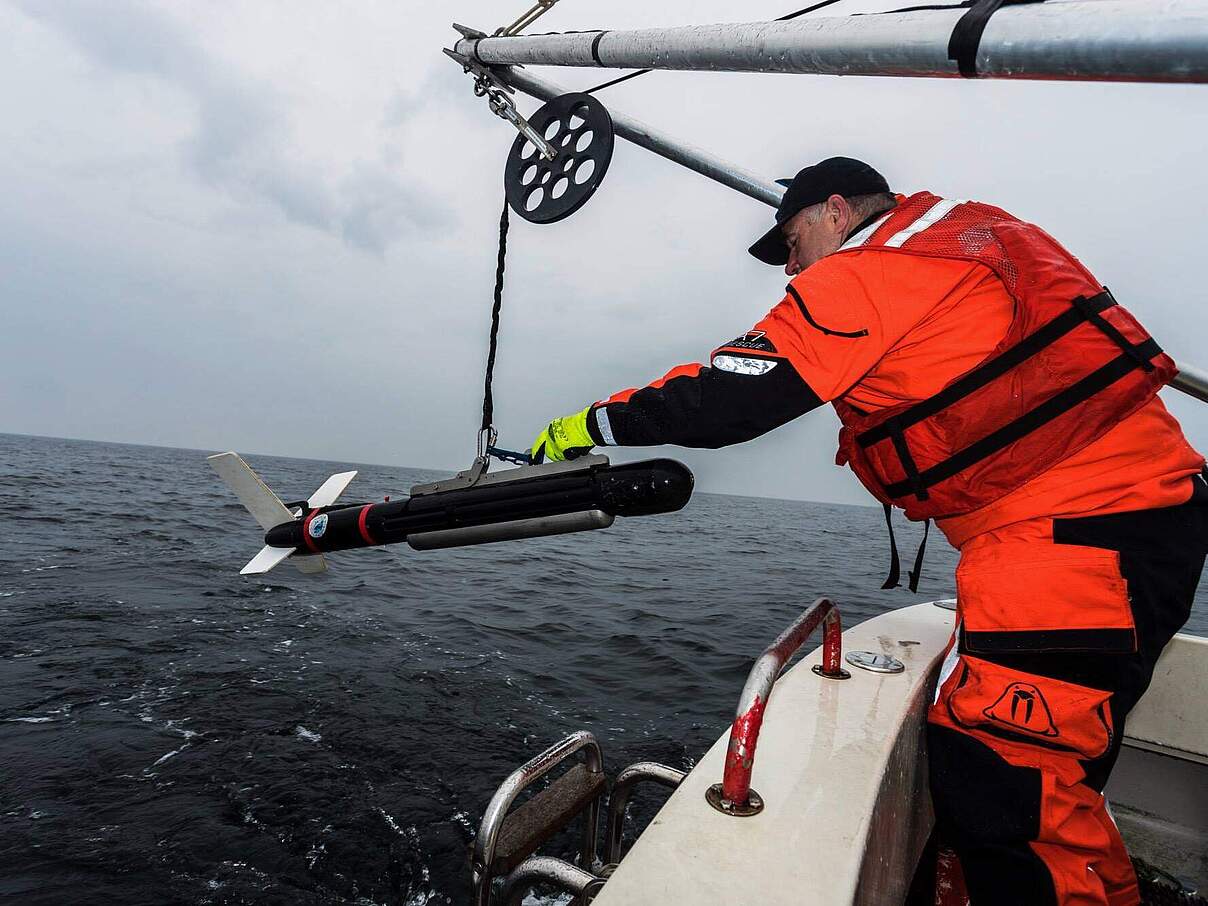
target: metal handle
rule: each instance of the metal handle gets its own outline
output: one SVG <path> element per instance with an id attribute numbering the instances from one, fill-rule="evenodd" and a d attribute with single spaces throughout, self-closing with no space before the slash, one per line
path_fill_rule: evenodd
<path id="1" fill-rule="evenodd" d="M 622 771 L 615 781 L 610 797 L 606 825 L 606 845 L 605 864 L 619 863 L 625 814 L 631 792 L 638 783 L 653 782 L 671 788 L 677 787 L 687 773 L 661 764 L 650 762 L 635 763 Z"/>
<path id="2" fill-rule="evenodd" d="M 534 856 L 522 863 L 504 881 L 500 895 L 500 902 L 506 906 L 522 906 L 527 894 L 534 885 L 542 882 L 552 884 L 577 897 L 574 903 L 585 902 L 585 895 L 594 894 L 602 884 L 602 880 L 589 872 L 558 858 L 547 856 Z"/>
<path id="3" fill-rule="evenodd" d="M 763 809 L 762 799 L 750 787 L 756 747 L 766 705 L 780 672 L 793 655 L 819 625 L 823 626 L 823 662 L 813 670 L 824 678 L 847 679 L 851 675 L 841 668 L 842 648 L 842 633 L 840 615 L 836 605 L 828 598 L 819 598 L 761 654 L 752 667 L 742 692 L 731 731 L 722 783 L 713 785 L 705 796 L 717 810 L 729 815 L 744 816 L 756 814 Z"/>
<path id="4" fill-rule="evenodd" d="M 479 832 L 474 842 L 472 865 L 475 905 L 488 906 L 490 898 L 492 877 L 491 870 L 499 834 L 512 803 L 523 790 L 581 749 L 585 749 L 587 768 L 594 773 L 602 773 L 602 751 L 593 734 L 581 730 L 551 746 L 514 771 L 497 790 L 485 810 Z M 598 798 L 587 810 L 583 835 L 583 850 L 581 858 L 586 868 L 590 871 L 596 852 L 599 805 Z"/>

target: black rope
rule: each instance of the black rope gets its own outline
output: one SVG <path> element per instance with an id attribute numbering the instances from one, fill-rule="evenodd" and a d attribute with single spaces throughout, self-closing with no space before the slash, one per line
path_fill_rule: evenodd
<path id="1" fill-rule="evenodd" d="M 590 94 L 616 85 L 649 73 L 653 71 L 652 69 L 642 69 L 624 75 L 586 90 L 585 93 Z M 779 17 L 772 21 L 788 21 L 834 4 L 841 0 L 823 0 L 810 6 Z M 593 45 L 593 57 L 595 54 L 595 45 Z"/>
<path id="2" fill-rule="evenodd" d="M 782 16 L 773 21 L 788 21 L 799 17 L 833 4 L 839 2 L 839 0 L 821 0 L 821 1 L 805 8 Z"/>
<path id="3" fill-rule="evenodd" d="M 493 425 L 493 402 L 492 387 L 493 371 L 495 363 L 503 293 L 508 231 L 509 227 L 509 206 L 505 198 L 499 225 L 499 240 L 494 298 L 491 316 L 492 320 L 490 333 L 488 358 L 486 367 L 483 408 L 483 415 L 481 431 L 489 434 Z"/>
<path id="4" fill-rule="evenodd" d="M 654 70 L 648 69 L 641 69 L 624 75 L 588 89 L 584 93 L 590 94 L 613 86 L 652 72 Z"/>

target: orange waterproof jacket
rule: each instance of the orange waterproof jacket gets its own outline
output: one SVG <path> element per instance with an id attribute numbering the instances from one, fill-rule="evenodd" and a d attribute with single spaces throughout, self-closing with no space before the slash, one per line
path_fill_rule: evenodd
<path id="1" fill-rule="evenodd" d="M 704 363 L 681 366 L 647 386 L 622 391 L 594 405 L 588 426 L 598 443 L 612 445 L 672 444 L 712 448 L 751 440 L 829 401 L 869 415 L 907 408 L 931 398 L 994 355 L 1015 322 L 1016 301 L 1007 284 L 988 266 L 974 259 L 901 254 L 895 247 L 862 245 L 891 215 L 872 218 L 853 234 L 840 252 L 827 256 L 792 279 L 792 290 L 745 334 L 718 347 Z M 1159 397 L 1154 396 L 1104 434 L 1009 493 L 974 511 L 937 522 L 954 547 L 984 541 L 1052 541 L 1051 519 L 1181 505 L 1192 491 L 1187 478 L 1204 468 L 1204 458 L 1192 448 Z"/>
<path id="2" fill-rule="evenodd" d="M 1014 314 L 1006 335 L 989 356 L 926 399 L 866 413 L 842 398 L 833 402 L 843 424 L 837 462 L 850 464 L 862 483 L 882 502 L 902 507 L 915 520 L 968 514 L 1006 495 L 1093 442 L 1149 402 L 1175 372 L 1174 363 L 1140 325 L 1077 260 L 1044 231 L 988 204 L 941 199 L 924 191 L 905 200 L 860 243 L 847 245 L 839 256 L 872 249 L 904 255 L 964 260 L 985 265 L 999 278 L 1014 302 Z"/>

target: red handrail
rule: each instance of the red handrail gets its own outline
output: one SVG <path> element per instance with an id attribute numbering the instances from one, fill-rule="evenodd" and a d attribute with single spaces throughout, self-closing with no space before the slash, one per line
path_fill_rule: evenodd
<path id="1" fill-rule="evenodd" d="M 709 801 L 722 812 L 740 815 L 754 814 L 763 807 L 757 795 L 753 798 L 750 786 L 756 748 L 765 708 L 775 682 L 786 663 L 819 625 L 823 625 L 823 655 L 821 667 L 814 670 L 822 676 L 833 679 L 845 679 L 850 675 L 841 668 L 842 648 L 842 631 L 839 610 L 829 598 L 819 598 L 762 653 L 753 665 L 743 689 L 731 731 L 722 784 L 711 787 Z"/>

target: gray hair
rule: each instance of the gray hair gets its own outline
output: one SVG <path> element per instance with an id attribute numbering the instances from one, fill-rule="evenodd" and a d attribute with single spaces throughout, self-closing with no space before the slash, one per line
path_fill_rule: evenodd
<path id="1" fill-rule="evenodd" d="M 844 198 L 852 210 L 857 223 L 896 207 L 897 203 L 896 196 L 892 193 L 873 193 Z M 812 224 L 818 222 L 825 207 L 825 202 L 821 202 L 804 209 L 806 222 Z"/>
<path id="2" fill-rule="evenodd" d="M 896 195 L 890 193 L 875 193 L 851 197 L 846 199 L 852 210 L 858 223 L 896 207 L 897 203 Z"/>

